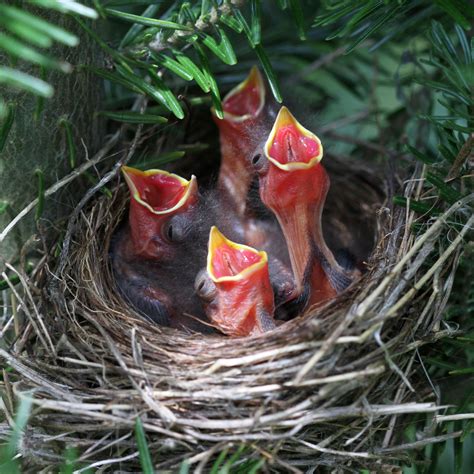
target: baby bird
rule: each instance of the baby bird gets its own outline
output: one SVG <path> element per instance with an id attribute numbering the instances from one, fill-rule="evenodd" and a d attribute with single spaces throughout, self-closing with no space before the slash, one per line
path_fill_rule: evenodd
<path id="1" fill-rule="evenodd" d="M 207 229 L 203 220 L 198 218 L 200 200 L 196 179 L 193 175 L 189 181 L 177 175 L 160 170 L 141 171 L 130 167 L 123 167 L 122 171 L 130 191 L 130 206 L 127 224 L 116 234 L 111 246 L 111 262 L 116 282 L 123 296 L 142 314 L 158 324 L 175 327 L 184 327 L 208 332 L 207 327 L 196 319 L 206 320 L 199 301 L 194 292 L 194 280 L 197 273 L 204 264 Z"/>
<path id="2" fill-rule="evenodd" d="M 220 120 L 212 109 L 213 117 L 219 129 L 221 152 L 221 164 L 218 178 L 217 187 L 223 194 L 222 198 L 226 199 L 240 220 L 245 216 L 247 198 L 253 175 L 253 171 L 249 165 L 248 158 L 255 146 L 254 138 L 267 121 L 268 113 L 268 103 L 266 87 L 259 70 L 254 66 L 251 70 L 249 76 L 226 95 L 222 103 L 224 118 Z M 265 133 L 269 132 L 270 125 Z"/>
<path id="3" fill-rule="evenodd" d="M 295 286 L 290 299 L 298 299 L 303 306 L 319 303 L 332 298 L 351 284 L 353 275 L 341 267 L 326 244 L 322 232 L 321 217 L 329 185 L 329 177 L 320 162 L 323 155 L 322 145 L 318 137 L 298 123 L 286 107 L 282 107 L 262 150 L 254 155 L 251 160 L 253 166 L 259 177 L 259 190 L 262 201 L 275 215 L 281 227 L 288 247 Z"/>
<path id="4" fill-rule="evenodd" d="M 196 293 L 202 298 L 208 318 L 223 333 L 230 336 L 242 336 L 257 335 L 275 328 L 275 323 L 273 318 L 274 310 L 274 298 L 269 275 L 267 254 L 263 251 L 258 251 L 250 247 L 229 241 L 214 225 L 210 232 L 208 248 L 207 267 L 198 274 L 195 284 Z"/>

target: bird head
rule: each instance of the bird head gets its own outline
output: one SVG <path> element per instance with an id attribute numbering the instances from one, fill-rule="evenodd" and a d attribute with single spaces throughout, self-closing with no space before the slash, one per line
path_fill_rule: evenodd
<path id="1" fill-rule="evenodd" d="M 274 299 L 268 271 L 268 260 L 266 252 L 257 250 L 251 247 L 233 242 L 228 239 L 214 225 L 210 232 L 208 248 L 207 267 L 196 277 L 195 288 L 197 293 L 205 303 L 207 315 L 216 327 L 226 334 L 233 336 L 247 336 L 261 333 L 274 328 Z"/>
<path id="2" fill-rule="evenodd" d="M 132 242 L 136 256 L 161 260 L 172 257 L 173 247 L 182 242 L 187 238 L 192 226 L 193 212 L 197 204 L 198 198 L 197 180 L 193 175 L 189 181 L 177 175 L 161 170 L 154 169 L 143 171 L 131 167 L 123 166 L 122 171 L 129 189 L 131 198 L 130 202 L 129 221 Z"/>
<path id="3" fill-rule="evenodd" d="M 319 221 L 329 185 L 328 177 L 320 162 L 323 155 L 323 148 L 320 140 L 316 135 L 302 126 L 286 107 L 281 107 L 271 131 L 264 145 L 251 159 L 251 163 L 259 178 L 259 190 L 262 201 L 277 217 L 286 239 L 293 269 L 297 282 L 302 281 L 308 258 L 308 238 L 312 236 Z"/>

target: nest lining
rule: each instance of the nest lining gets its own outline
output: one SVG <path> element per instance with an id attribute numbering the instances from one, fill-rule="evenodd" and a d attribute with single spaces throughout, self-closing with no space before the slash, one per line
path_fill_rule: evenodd
<path id="1" fill-rule="evenodd" d="M 30 429 L 23 438 L 23 455 L 37 465 L 49 467 L 62 462 L 65 445 L 78 447 L 83 465 L 109 466 L 119 462 L 121 469 L 138 470 L 140 465 L 132 430 L 137 416 L 141 418 L 148 435 L 156 469 L 174 469 L 186 458 L 200 471 L 226 447 L 248 442 L 247 458 L 264 456 L 270 469 L 284 471 L 320 466 L 371 467 L 379 469 L 405 459 L 406 449 L 394 428 L 403 414 L 439 411 L 426 388 L 413 363 L 417 348 L 446 334 L 439 329 L 439 318 L 449 295 L 460 246 L 439 249 L 435 244 L 444 229 L 445 219 L 427 223 L 425 233 L 416 239 L 411 229 L 413 213 L 384 206 L 378 177 L 358 163 L 333 161 L 330 166 L 332 190 L 345 189 L 330 193 L 324 227 L 338 243 L 349 246 L 358 256 L 368 255 L 368 272 L 353 286 L 330 303 L 260 337 L 246 338 L 195 335 L 148 323 L 124 303 L 114 287 L 107 253 L 111 235 L 126 210 L 126 194 L 118 188 L 112 200 L 102 197 L 79 217 L 67 261 L 61 274 L 49 274 L 47 264 L 37 273 L 38 287 L 49 281 L 50 294 L 33 304 L 28 336 L 18 343 L 13 354 L 1 353 L 20 375 L 12 388 L 17 394 L 34 387 L 35 411 L 29 422 Z M 416 286 L 425 273 L 427 259 L 438 251 L 445 257 L 427 280 L 429 285 Z M 404 191 L 407 197 L 417 194 L 413 179 Z"/>

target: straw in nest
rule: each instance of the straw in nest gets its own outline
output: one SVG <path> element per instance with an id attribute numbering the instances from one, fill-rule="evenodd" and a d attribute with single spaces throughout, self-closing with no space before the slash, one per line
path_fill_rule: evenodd
<path id="1" fill-rule="evenodd" d="M 72 216 L 58 268 L 51 270 L 52 257 L 44 258 L 30 282 L 20 274 L 25 297 L 11 287 L 27 316 L 26 326 L 11 351 L 0 349 L 0 354 L 19 375 L 4 379 L 10 399 L 32 389 L 34 409 L 21 443 L 26 465 L 53 469 L 62 462 L 66 446 L 77 447 L 81 465 L 137 472 L 141 467 L 132 428 L 139 416 L 149 437 L 149 447 L 157 470 L 176 469 L 185 459 L 199 472 L 222 451 L 246 443 L 245 459 L 263 458 L 271 471 L 298 472 L 319 466 L 385 469 L 406 459 L 406 451 L 441 439 L 429 436 L 411 445 L 401 444 L 396 428 L 405 414 L 432 413 L 435 421 L 442 421 L 440 410 L 415 362 L 418 347 L 445 336 L 449 330 L 440 328 L 440 316 L 449 296 L 463 237 L 472 225 L 472 217 L 445 249 L 436 245 L 449 220 L 463 210 L 470 197 L 453 205 L 439 219 L 428 221 L 420 235 L 412 234 L 413 212 L 386 206 L 379 178 L 361 165 L 327 159 L 334 189 L 345 189 L 345 194 L 329 198 L 325 220 L 326 229 L 360 254 L 367 253 L 368 271 L 355 286 L 322 308 L 286 324 L 280 329 L 259 337 L 238 339 L 188 334 L 147 323 L 123 302 L 114 287 L 108 260 L 108 243 L 126 208 L 126 192 L 117 187 L 112 200 L 104 197 L 89 203 L 87 195 Z M 416 197 L 420 191 L 415 175 L 405 187 L 405 197 Z M 107 178 L 117 173 L 119 163 Z M 3 437 L 10 431 L 3 425 Z"/>

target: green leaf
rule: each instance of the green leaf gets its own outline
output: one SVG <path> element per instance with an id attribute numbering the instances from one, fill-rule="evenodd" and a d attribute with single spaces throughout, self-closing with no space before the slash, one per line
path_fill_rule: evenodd
<path id="1" fill-rule="evenodd" d="M 36 95 L 48 98 L 52 97 L 53 93 L 53 88 L 49 84 L 42 80 L 29 75 L 14 69 L 0 66 L 0 84 L 3 84 L 32 93 Z"/>
<path id="2" fill-rule="evenodd" d="M 140 461 L 143 474 L 153 474 L 154 472 L 153 465 L 150 454 L 145 435 L 145 433 L 141 419 L 137 417 L 135 424 L 135 435 L 138 447 L 140 457 Z"/>
<path id="3" fill-rule="evenodd" d="M 268 57 L 261 44 L 255 46 L 255 51 L 261 63 L 263 69 L 268 81 L 273 94 L 277 102 L 281 103 L 283 99 L 282 98 L 277 79 L 272 66 Z"/>
<path id="4" fill-rule="evenodd" d="M 205 73 L 207 81 L 210 87 L 211 98 L 212 100 L 216 115 L 222 119 L 224 116 L 219 89 L 218 88 L 217 83 L 212 72 L 206 55 L 202 48 L 199 44 L 195 43 L 194 42 L 194 46 L 197 51 L 200 58 L 204 73 Z"/>
<path id="5" fill-rule="evenodd" d="M 113 83 L 120 85 L 137 93 L 142 93 L 141 89 L 119 74 L 113 73 L 105 69 L 102 69 L 90 66 L 85 66 L 85 68 L 91 71 L 95 74 Z"/>
<path id="6" fill-rule="evenodd" d="M 427 172 L 426 176 L 426 180 L 438 189 L 441 197 L 442 198 L 451 204 L 453 204 L 457 201 L 463 198 L 463 195 L 451 186 L 444 182 L 443 178 L 437 174 L 433 172 Z"/>
<path id="7" fill-rule="evenodd" d="M 0 5 L 0 25 L 1 25 L 15 35 L 23 40 L 41 48 L 46 48 L 50 47 L 53 43 L 52 39 L 47 35 L 20 22 L 10 19 L 4 15 L 1 16 L 2 10 Z"/>
<path id="8" fill-rule="evenodd" d="M 420 152 L 415 148 L 407 144 L 406 143 L 406 147 L 407 151 L 414 155 L 415 157 L 424 163 L 429 165 L 435 163 L 436 161 L 437 160 L 424 154 Z"/>
<path id="9" fill-rule="evenodd" d="M 79 39 L 76 35 L 70 33 L 38 17 L 14 7 L 4 5 L 0 5 L 0 13 L 11 22 L 15 21 L 24 26 L 31 28 L 47 35 L 56 41 L 64 44 L 68 46 L 77 46 Z"/>
<path id="10" fill-rule="evenodd" d="M 12 433 L 9 439 L 7 446 L 7 452 L 11 458 L 17 453 L 19 446 L 21 436 L 26 427 L 30 415 L 33 402 L 33 398 L 30 396 L 23 393 L 20 399 L 20 403 L 15 417 L 15 425 Z"/>
<path id="11" fill-rule="evenodd" d="M 435 0 L 435 3 L 453 18 L 455 22 L 459 23 L 462 27 L 469 30 L 471 29 L 471 25 L 470 21 L 466 18 L 462 12 L 457 6 L 454 1 L 446 0 Z M 464 5 L 460 8 L 467 8 L 469 11 L 469 7 L 466 5 Z"/>
<path id="12" fill-rule="evenodd" d="M 46 8 L 56 10 L 63 13 L 71 13 L 76 14 L 87 17 L 93 19 L 97 19 L 98 15 L 96 11 L 91 8 L 81 4 L 75 1 L 55 0 L 29 0 L 32 4 Z"/>
<path id="13" fill-rule="evenodd" d="M 242 453 L 246 450 L 246 445 L 242 444 L 238 447 L 238 448 L 233 454 L 227 461 L 221 469 L 220 468 L 219 474 L 228 474 L 230 473 L 233 466 L 241 457 Z"/>
<path id="14" fill-rule="evenodd" d="M 220 43 L 218 44 L 215 39 L 211 36 L 205 33 L 199 33 L 199 37 L 201 38 L 201 42 L 211 51 L 223 62 L 228 65 L 235 65 L 237 62 L 236 56 L 231 44 L 227 36 L 223 30 L 216 24 L 215 29 L 219 33 L 220 39 Z M 190 42 L 195 41 L 195 34 L 194 36 L 189 38 Z"/>
<path id="15" fill-rule="evenodd" d="M 260 44 L 261 40 L 261 4 L 260 0 L 251 0 L 250 5 L 251 16 L 250 25 L 251 34 L 252 42 L 255 45 Z"/>
<path id="16" fill-rule="evenodd" d="M 173 53 L 178 61 L 180 63 L 191 73 L 194 79 L 200 88 L 206 93 L 210 92 L 210 85 L 205 74 L 201 70 L 189 57 L 185 55 L 181 52 L 177 50 L 173 50 Z"/>
<path id="17" fill-rule="evenodd" d="M 4 147 L 15 118 L 15 106 L 12 104 L 8 104 L 6 107 L 7 110 L 6 115 L 3 119 L 0 128 L 0 154 Z"/>
<path id="18" fill-rule="evenodd" d="M 229 448 L 225 448 L 224 450 L 220 452 L 209 473 L 210 474 L 217 474 L 220 472 L 220 468 L 227 455 Z"/>
<path id="19" fill-rule="evenodd" d="M 403 6 L 399 6 L 390 9 L 386 12 L 383 12 L 366 30 L 363 34 L 359 35 L 357 40 L 352 43 L 346 50 L 346 54 L 348 54 L 353 51 L 353 50 L 370 36 L 372 35 L 377 31 L 394 16 L 400 12 Z"/>
<path id="20" fill-rule="evenodd" d="M 393 199 L 394 204 L 407 208 L 408 204 L 410 209 L 420 214 L 426 214 L 431 216 L 435 216 L 441 214 L 442 212 L 441 210 L 436 208 L 432 206 L 427 205 L 424 203 L 412 199 L 408 200 L 404 197 L 400 196 L 395 196 Z"/>
<path id="21" fill-rule="evenodd" d="M 233 7 L 233 13 L 235 18 L 239 23 L 243 32 L 244 32 L 247 38 L 252 49 L 254 49 L 256 45 L 255 44 L 253 40 L 253 35 L 249 25 L 248 24 L 245 18 L 241 12 L 237 7 Z"/>
<path id="22" fill-rule="evenodd" d="M 149 74 L 152 80 L 155 85 L 155 90 L 159 91 L 163 97 L 168 107 L 175 116 L 179 119 L 184 118 L 184 112 L 178 100 L 173 93 L 169 88 L 154 71 L 150 67 Z"/>
<path id="23" fill-rule="evenodd" d="M 169 21 L 140 16 L 115 10 L 109 8 L 105 8 L 105 11 L 109 16 L 123 20 L 123 21 L 135 23 L 147 26 L 153 26 L 165 29 L 178 30 L 189 31 L 193 31 L 190 27 Z"/>
<path id="24" fill-rule="evenodd" d="M 162 53 L 157 53 L 151 52 L 151 57 L 161 66 L 166 68 L 175 74 L 187 81 L 191 81 L 194 77 L 192 73 L 191 69 L 185 66 L 178 61 Z"/>
<path id="25" fill-rule="evenodd" d="M 238 33 L 241 33 L 243 30 L 241 23 L 232 16 L 227 14 L 223 14 L 225 15 L 220 16 L 219 20 L 224 24 L 233 30 Z"/>
<path id="26" fill-rule="evenodd" d="M 137 124 L 162 124 L 167 122 L 169 120 L 166 118 L 158 115 L 148 114 L 142 114 L 138 112 L 132 112 L 128 111 L 124 112 L 107 112 L 103 111 L 98 113 L 99 114 L 115 121 Z"/>
<path id="27" fill-rule="evenodd" d="M 451 375 L 459 375 L 474 374 L 474 367 L 468 367 L 470 368 L 465 368 L 461 369 L 453 370 L 448 373 Z"/>
<path id="28" fill-rule="evenodd" d="M 305 31 L 303 11 L 300 0 L 289 0 L 289 5 L 293 15 L 295 22 L 297 26 L 299 38 L 302 40 L 306 40 L 306 35 Z"/>
<path id="29" fill-rule="evenodd" d="M 177 474 L 187 474 L 189 473 L 190 465 L 188 461 L 186 460 L 182 462 L 180 466 L 179 473 Z"/>
<path id="30" fill-rule="evenodd" d="M 123 48 L 130 44 L 138 35 L 144 28 L 143 24 L 136 23 L 130 28 L 121 41 L 119 48 Z M 146 8 L 141 16 L 144 17 L 153 17 L 159 10 L 161 5 L 155 5 L 150 5 Z"/>
<path id="31" fill-rule="evenodd" d="M 11 37 L 0 34 L 0 49 L 2 49 L 12 56 L 27 61 L 52 69 L 57 69 L 63 72 L 70 72 L 71 66 L 67 63 L 54 60 L 38 52 L 32 48 Z"/>
<path id="32" fill-rule="evenodd" d="M 8 278 L 8 283 L 6 280 L 2 279 L 0 279 L 0 291 L 6 290 L 10 288 L 9 282 L 12 285 L 17 285 L 20 281 L 20 277 L 16 275 L 6 277 Z M 0 214 L 1 216 L 1 211 Z"/>

